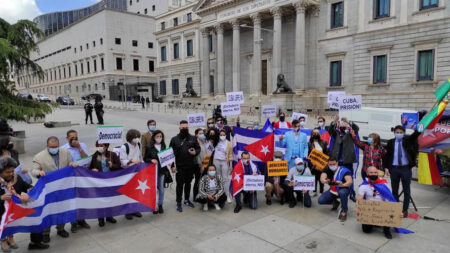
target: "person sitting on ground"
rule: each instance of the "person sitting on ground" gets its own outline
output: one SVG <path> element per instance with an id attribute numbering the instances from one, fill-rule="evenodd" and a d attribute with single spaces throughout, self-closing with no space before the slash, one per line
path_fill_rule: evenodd
<path id="1" fill-rule="evenodd" d="M 216 210 L 221 210 L 223 207 L 227 198 L 225 191 L 225 187 L 224 182 L 221 176 L 216 173 L 216 166 L 212 164 L 208 166 L 207 174 L 202 177 L 199 184 L 199 192 L 197 196 L 197 202 L 202 203 L 202 211 L 208 211 L 208 205 L 214 204 Z"/>
<path id="2" fill-rule="evenodd" d="M 245 151 L 241 153 L 241 159 L 235 166 L 233 170 L 237 169 L 237 166 L 243 166 L 244 175 L 254 175 L 252 176 L 260 175 L 261 173 L 257 166 L 250 159 L 250 154 L 246 151 Z M 257 209 L 257 193 L 256 191 L 242 191 L 238 193 L 235 195 L 236 206 L 234 210 L 234 213 L 239 213 L 242 208 L 241 197 L 241 193 L 244 192 L 244 195 L 246 195 L 249 205 L 250 209 Z"/>
<path id="3" fill-rule="evenodd" d="M 282 187 L 280 182 L 284 182 L 284 178 L 286 178 L 286 176 L 279 176 L 269 177 L 268 174 L 268 170 L 266 170 L 265 175 L 265 184 L 266 202 L 267 206 L 272 204 L 272 196 L 275 195 L 279 200 L 281 205 L 285 204 L 284 203 L 284 190 Z M 282 152 L 278 151 L 277 150 L 274 154 L 274 161 L 282 161 L 282 156 L 283 156 Z"/>
<path id="4" fill-rule="evenodd" d="M 288 175 L 285 179 L 282 187 L 285 191 L 286 200 L 290 202 L 289 207 L 290 208 L 296 207 L 297 201 L 303 201 L 304 206 L 309 208 L 312 204 L 310 195 L 308 190 L 296 191 L 294 190 L 295 184 L 294 180 L 296 175 L 311 175 L 309 168 L 305 167 L 304 162 L 302 158 L 295 158 L 295 164 L 296 166 L 290 169 Z M 297 198 L 294 197 L 294 191 L 297 195 Z"/>
<path id="5" fill-rule="evenodd" d="M 342 166 L 338 166 L 338 162 L 336 158 L 331 157 L 328 162 L 328 167 L 322 172 L 320 180 L 323 184 L 330 184 L 330 189 L 321 195 L 318 200 L 319 205 L 333 204 L 332 210 L 337 210 L 340 204 L 341 204 L 341 210 L 339 214 L 339 220 L 343 222 L 346 220 L 348 208 L 347 204 L 350 193 L 350 188 L 353 183 L 352 175 L 351 171 L 347 168 Z M 340 197 L 341 203 L 337 199 Z"/>

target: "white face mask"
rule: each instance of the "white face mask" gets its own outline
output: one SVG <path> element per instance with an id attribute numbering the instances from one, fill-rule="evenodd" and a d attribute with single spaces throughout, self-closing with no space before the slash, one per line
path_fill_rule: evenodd
<path id="1" fill-rule="evenodd" d="M 320 122 L 318 123 L 319 127 L 323 127 L 324 125 L 324 123 L 322 122 Z"/>
<path id="2" fill-rule="evenodd" d="M 301 126 L 305 126 L 306 122 L 302 121 L 300 123 Z"/>
<path id="3" fill-rule="evenodd" d="M 139 138 L 135 138 L 131 141 L 135 144 L 138 144 L 140 140 Z"/>
<path id="4" fill-rule="evenodd" d="M 220 136 L 220 140 L 224 141 L 225 139 L 226 141 L 226 136 Z"/>
<path id="5" fill-rule="evenodd" d="M 104 147 L 97 147 L 97 151 L 100 153 L 103 153 L 104 151 Z"/>
<path id="6" fill-rule="evenodd" d="M 161 143 L 162 139 L 163 138 L 158 138 L 160 137 L 156 138 L 155 139 L 156 143 L 159 144 Z"/>

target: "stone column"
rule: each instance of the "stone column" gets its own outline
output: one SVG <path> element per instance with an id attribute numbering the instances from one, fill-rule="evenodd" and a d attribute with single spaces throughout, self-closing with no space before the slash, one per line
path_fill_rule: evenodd
<path id="1" fill-rule="evenodd" d="M 282 73 L 282 67 L 281 69 L 282 63 L 281 59 L 282 45 L 282 15 L 280 7 L 275 7 L 270 10 L 273 16 L 274 22 L 273 44 L 272 55 L 272 83 L 267 87 L 271 87 L 272 90 L 267 91 L 270 92 L 274 92 L 276 89 L 277 78 L 278 74 Z"/>
<path id="2" fill-rule="evenodd" d="M 225 94 L 225 85 L 224 64 L 224 60 L 223 41 L 224 37 L 223 36 L 223 31 L 224 33 L 223 26 L 219 24 L 214 28 L 216 28 L 217 34 L 217 58 L 216 56 L 217 62 L 217 68 L 218 90 L 218 94 Z"/>
<path id="3" fill-rule="evenodd" d="M 209 56 L 208 39 L 209 31 L 206 27 L 201 30 L 202 36 L 202 60 L 201 67 L 202 65 L 201 71 L 202 73 L 201 78 L 202 76 L 201 83 L 201 95 L 202 97 L 207 96 L 209 95 L 210 87 L 210 80 L 209 76 L 210 72 L 210 65 Z"/>
<path id="4" fill-rule="evenodd" d="M 295 61 L 295 70 L 294 68 L 295 76 L 295 83 L 293 86 L 295 90 L 299 91 L 305 89 L 305 60 L 306 56 L 305 35 L 305 5 L 300 1 L 293 4 L 295 8 L 296 12 L 296 20 L 295 43 L 295 51 L 294 55 Z"/>
<path id="5" fill-rule="evenodd" d="M 253 47 L 253 84 L 251 88 L 250 93 L 258 93 L 258 95 L 261 91 L 261 77 L 262 73 L 261 52 L 261 17 L 259 13 L 256 13 L 249 16 L 252 18 L 254 28 L 253 41 L 254 42 Z"/>
<path id="6" fill-rule="evenodd" d="M 241 90 L 240 83 L 240 25 L 239 20 L 236 19 L 231 22 L 233 27 L 233 45 L 232 58 L 233 63 L 232 67 L 233 85 L 233 91 L 239 91 Z"/>

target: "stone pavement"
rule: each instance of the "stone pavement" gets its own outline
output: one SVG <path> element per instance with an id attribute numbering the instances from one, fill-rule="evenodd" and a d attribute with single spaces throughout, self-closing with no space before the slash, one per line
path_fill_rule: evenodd
<path id="1" fill-rule="evenodd" d="M 165 193 L 165 213 L 161 215 L 145 213 L 143 218 L 129 221 L 120 216 L 117 224 L 107 224 L 102 228 L 98 227 L 96 220 L 88 220 L 92 227 L 90 230 L 81 230 L 66 239 L 56 236 L 56 232 L 52 230 L 50 248 L 47 252 L 201 252 L 325 252 L 334 251 L 357 252 L 449 252 L 450 244 L 448 237 L 450 225 L 447 221 L 438 221 L 404 219 L 403 225 L 416 233 L 405 235 L 394 234 L 393 240 L 387 240 L 380 229 L 369 235 L 362 233 L 361 227 L 356 221 L 354 209 L 355 204 L 350 201 L 348 220 L 344 223 L 337 221 L 337 212 L 330 211 L 331 206 L 318 206 L 317 197 L 313 197 L 313 208 L 303 208 L 300 204 L 290 210 L 287 205 L 281 206 L 274 200 L 272 206 L 266 206 L 263 192 L 258 194 L 259 207 L 256 211 L 245 208 L 238 214 L 233 213 L 234 204 L 227 204 L 222 211 L 211 210 L 207 213 L 200 211 L 198 204 L 195 208 L 184 207 L 182 214 L 175 211 L 175 185 L 172 185 Z M 178 121 L 185 118 L 185 115 L 150 114 L 144 111 L 114 111 L 106 110 L 105 117 L 105 124 L 123 124 L 126 129 L 133 128 L 145 131 L 147 118 L 155 118 L 158 122 L 158 128 L 166 132 L 166 143 L 178 132 Z M 419 214 L 441 219 L 450 219 L 449 189 L 422 185 L 412 182 L 412 196 L 419 208 Z M 65 133 L 70 127 L 49 129 L 40 124 L 31 125 L 11 122 L 15 130 L 26 130 L 27 137 L 25 142 L 27 152 L 19 158 L 26 166 L 30 166 L 33 155 L 45 147 L 45 141 L 48 136 L 57 135 L 64 144 Z M 73 126 L 79 133 L 79 139 L 84 142 L 93 150 L 96 136 L 96 125 L 84 125 L 84 112 L 80 109 L 58 109 L 46 120 L 70 120 L 81 125 Z M 20 247 L 16 252 L 27 252 L 28 235 L 20 234 L 15 237 Z M 66 229 L 70 230 L 70 225 L 66 225 Z M 358 175 L 357 184 L 361 181 Z"/>

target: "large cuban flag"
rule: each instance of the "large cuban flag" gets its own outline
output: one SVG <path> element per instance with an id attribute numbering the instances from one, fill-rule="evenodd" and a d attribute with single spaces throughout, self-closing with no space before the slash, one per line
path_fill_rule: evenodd
<path id="1" fill-rule="evenodd" d="M 63 224 L 82 219 L 90 219 L 121 215 L 136 212 L 150 212 L 156 209 L 156 186 L 157 174 L 155 165 L 142 163 L 123 170 L 108 172 L 95 172 L 82 167 L 68 167 L 48 173 L 40 179 L 29 193 L 30 201 L 24 204 L 14 195 L 12 200 L 5 203 L 5 211 L 1 223 L 1 238 L 20 232 L 28 232 L 37 233 L 52 225 Z"/>

